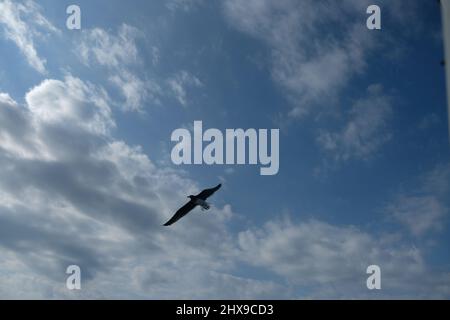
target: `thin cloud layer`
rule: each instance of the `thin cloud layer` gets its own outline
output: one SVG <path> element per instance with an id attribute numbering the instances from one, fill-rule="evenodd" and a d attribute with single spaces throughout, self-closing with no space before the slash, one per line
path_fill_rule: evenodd
<path id="1" fill-rule="evenodd" d="M 198 88 L 203 86 L 202 82 L 195 76 L 191 74 L 184 70 L 179 72 L 175 75 L 171 77 L 167 80 L 168 85 L 173 94 L 175 98 L 182 106 L 186 106 L 188 102 L 187 99 L 187 88 Z"/>
<path id="2" fill-rule="evenodd" d="M 295 223 L 288 219 L 267 222 L 262 229 L 250 230 L 239 234 L 240 255 L 250 264 L 268 269 L 283 277 L 290 285 L 310 288 L 309 294 L 313 297 L 327 297 L 326 293 L 333 287 L 334 295 L 350 298 L 366 296 L 365 280 L 367 266 L 375 264 L 382 268 L 384 288 L 388 295 L 394 293 L 400 296 L 407 294 L 405 289 L 409 287 L 409 281 L 417 279 L 426 273 L 427 268 L 423 260 L 423 253 L 414 247 L 403 244 L 394 238 L 390 241 L 377 239 L 372 235 L 353 226 L 336 226 L 314 220 L 305 222 Z M 427 285 L 424 289 L 424 294 L 433 294 Z"/>
<path id="3" fill-rule="evenodd" d="M 138 29 L 126 24 L 122 24 L 119 28 L 116 35 L 112 34 L 101 28 L 96 28 L 89 30 L 83 30 L 82 38 L 76 49 L 82 62 L 87 66 L 98 65 L 106 68 L 110 75 L 108 76 L 109 80 L 121 93 L 124 99 L 124 103 L 120 105 L 123 110 L 143 112 L 145 102 L 150 102 L 156 104 L 160 104 L 159 97 L 161 93 L 161 89 L 155 81 L 146 79 L 138 75 L 132 71 L 135 66 L 142 64 L 142 60 L 136 42 L 138 38 L 143 36 Z"/>
<path id="4" fill-rule="evenodd" d="M 421 177 L 415 180 L 419 180 L 415 185 L 402 192 L 387 206 L 386 210 L 390 217 L 402 224 L 414 237 L 422 237 L 440 233 L 447 224 L 449 208 L 448 193 L 450 185 L 450 165 L 438 165 L 432 170 L 426 173 Z"/>
<path id="5" fill-rule="evenodd" d="M 232 26 L 241 31 L 264 42 L 270 50 L 270 69 L 274 82 L 282 88 L 293 105 L 292 109 L 289 113 L 291 117 L 301 117 L 310 111 L 313 106 L 326 103 L 334 98 L 348 83 L 355 75 L 363 71 L 366 66 L 366 59 L 370 49 L 374 46 L 373 39 L 363 23 L 353 22 L 348 18 L 354 16 L 360 12 L 365 12 L 365 1 L 325 2 L 284 0 L 275 2 L 271 1 L 246 1 L 230 0 L 225 2 L 224 7 L 225 14 Z M 323 37 L 322 30 L 326 25 L 335 31 Z"/>
<path id="6" fill-rule="evenodd" d="M 319 146 L 337 161 L 346 161 L 352 159 L 367 159 L 373 157 L 380 149 L 391 137 L 389 126 L 389 122 L 393 112 L 391 104 L 391 98 L 383 92 L 383 88 L 379 85 L 371 85 L 367 90 L 367 96 L 355 102 L 350 111 L 347 120 L 342 129 L 332 132 L 322 129 L 317 139 Z"/>
<path id="7" fill-rule="evenodd" d="M 30 66 L 40 73 L 46 74 L 46 59 L 39 57 L 35 43 L 36 38 L 39 38 L 46 34 L 59 33 L 59 30 L 42 15 L 40 7 L 34 1 L 17 2 L 13 2 L 9 0 L 2 0 L 0 3 L 0 25 L 3 29 L 4 36 L 8 39 L 14 42 L 25 57 Z"/>

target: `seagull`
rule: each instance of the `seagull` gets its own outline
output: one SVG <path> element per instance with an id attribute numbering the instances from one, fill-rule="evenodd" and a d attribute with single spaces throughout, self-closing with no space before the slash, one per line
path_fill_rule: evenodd
<path id="1" fill-rule="evenodd" d="M 221 186 L 221 184 L 216 185 L 218 186 L 212 188 L 203 190 L 197 195 L 189 195 L 190 201 L 180 208 L 169 221 L 164 224 L 164 226 L 169 226 L 171 225 L 186 215 L 198 205 L 202 207 L 202 210 L 206 210 L 210 209 L 210 205 L 206 201 L 206 199 L 214 194 Z"/>

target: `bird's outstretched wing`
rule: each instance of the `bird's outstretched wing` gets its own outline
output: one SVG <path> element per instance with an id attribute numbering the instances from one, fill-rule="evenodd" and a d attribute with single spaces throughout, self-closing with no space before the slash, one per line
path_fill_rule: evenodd
<path id="1" fill-rule="evenodd" d="M 196 205 L 193 201 L 189 201 L 189 202 L 179 209 L 169 221 L 164 224 L 164 226 L 169 226 L 174 223 L 180 219 L 192 210 Z"/>
<path id="2" fill-rule="evenodd" d="M 204 200 L 205 200 L 216 192 L 221 186 L 221 184 L 220 184 L 215 187 L 210 189 L 206 189 L 200 192 L 196 197 L 197 198 Z"/>

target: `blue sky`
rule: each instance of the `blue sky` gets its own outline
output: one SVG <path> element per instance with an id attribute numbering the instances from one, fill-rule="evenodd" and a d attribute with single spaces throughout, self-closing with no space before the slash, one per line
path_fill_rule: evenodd
<path id="1" fill-rule="evenodd" d="M 166 1 L 77 1 L 82 13 L 82 30 L 67 30 L 65 9 L 72 1 L 1 1 L 0 6 L 0 220 L 0 297 L 11 298 L 446 298 L 450 297 L 450 266 L 448 221 L 450 169 L 444 70 L 440 64 L 443 52 L 439 5 L 423 1 L 325 1 L 319 5 L 313 1 L 170 0 Z M 174 166 L 170 160 L 172 130 L 192 127 L 194 120 L 202 120 L 204 128 L 280 128 L 280 170 L 276 176 L 259 176 L 259 166 Z M 191 194 L 222 181 L 223 187 L 212 199 L 213 207 L 206 216 L 197 210 L 169 229 L 160 227 Z M 72 263 L 82 268 L 83 288 L 79 292 L 65 289 L 65 268 Z M 369 291 L 366 287 L 366 268 L 373 263 L 382 269 L 382 291 Z M 366 29 L 366 7 L 378 3 L 382 13 L 382 30 Z"/>

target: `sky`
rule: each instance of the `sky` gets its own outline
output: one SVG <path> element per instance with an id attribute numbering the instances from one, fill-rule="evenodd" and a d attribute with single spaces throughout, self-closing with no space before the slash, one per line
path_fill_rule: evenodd
<path id="1" fill-rule="evenodd" d="M 440 63 L 444 56 L 439 5 L 433 1 L 377 0 L 309 1 L 230 0 L 104 1 L 20 1 L 0 0 L 0 299 L 56 299 L 311 299 L 450 298 L 450 231 L 449 227 L 450 161 L 444 70 Z M 202 120 L 204 128 L 280 129 L 279 173 L 271 176 L 261 176 L 257 165 L 173 165 L 171 133 L 178 128 L 192 129 L 195 120 Z M 223 186 L 210 200 L 212 207 L 206 213 L 197 209 L 169 228 L 161 226 L 187 201 L 186 196 L 221 182 Z M 76 265 L 81 268 L 82 290 L 66 289 L 67 266 Z M 81 30 L 68 30 L 66 8 L 74 3 L 81 8 Z M 368 30 L 366 8 L 373 3 L 381 8 L 381 30 Z M 381 290 L 368 290 L 366 283 L 369 265 L 381 267 Z"/>

